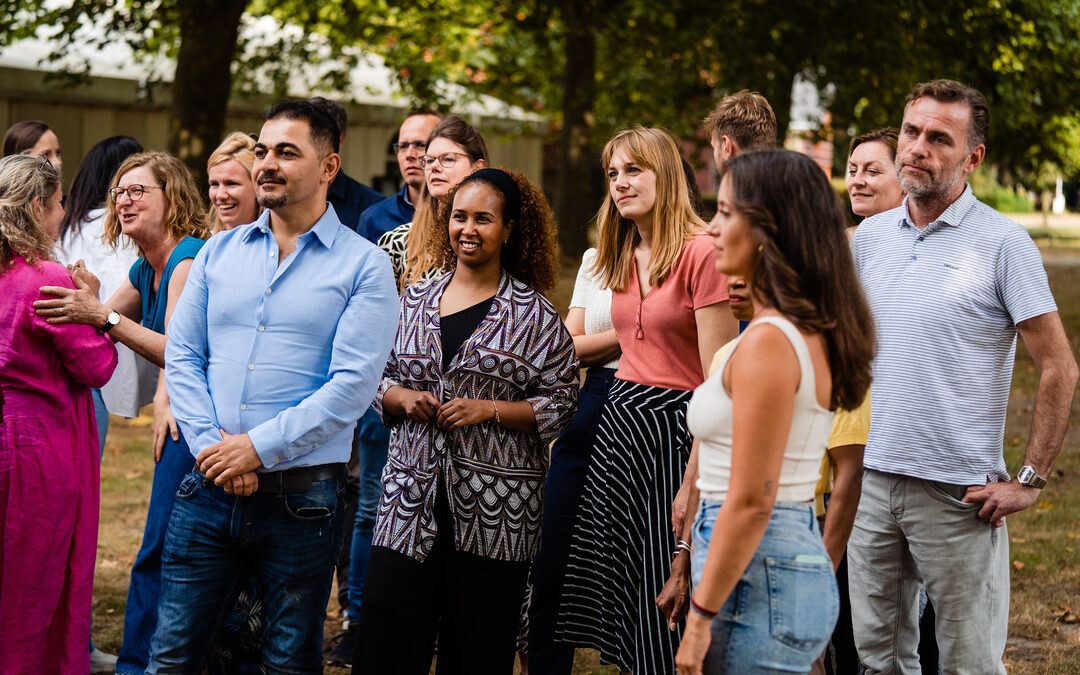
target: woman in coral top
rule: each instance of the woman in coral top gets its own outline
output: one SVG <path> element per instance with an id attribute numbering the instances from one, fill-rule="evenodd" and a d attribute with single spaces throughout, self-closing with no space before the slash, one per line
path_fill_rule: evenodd
<path id="1" fill-rule="evenodd" d="M 639 127 L 616 134 L 602 153 L 610 188 L 598 215 L 598 242 L 595 268 L 603 286 L 613 289 L 611 316 L 623 352 L 589 463 L 579 514 L 573 530 L 555 640 L 599 649 L 603 659 L 637 675 L 674 672 L 674 653 L 681 631 L 672 631 L 656 600 L 668 576 L 677 540 L 670 534 L 671 502 L 680 485 L 692 441 L 684 420 L 691 391 L 703 381 L 704 368 L 718 348 L 737 334 L 737 325 L 726 308 L 726 278 L 715 270 L 710 239 L 702 234 L 704 223 L 693 211 L 676 141 L 664 130 Z"/>

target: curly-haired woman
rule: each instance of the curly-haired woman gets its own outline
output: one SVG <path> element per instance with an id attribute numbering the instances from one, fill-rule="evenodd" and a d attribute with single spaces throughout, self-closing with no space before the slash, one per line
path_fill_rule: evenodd
<path id="1" fill-rule="evenodd" d="M 89 672 L 90 608 L 97 540 L 99 484 L 99 456 L 91 388 L 107 382 L 116 364 L 116 352 L 110 340 L 87 325 L 52 325 L 29 309 L 43 284 L 71 287 L 69 272 L 51 258 L 64 210 L 61 205 L 60 172 L 42 158 L 15 154 L 0 161 L 0 311 L 0 636 L 0 673 L 56 673 Z"/>
<path id="2" fill-rule="evenodd" d="M 539 545 L 548 445 L 572 419 L 577 400 L 577 362 L 572 339 L 557 312 L 542 294 L 554 286 L 557 266 L 554 221 L 545 199 L 522 175 L 486 168 L 467 176 L 452 193 L 431 245 L 450 272 L 405 290 L 398 332 L 375 402 L 385 422 L 394 427 L 362 607 L 354 673 L 427 674 L 438 630 L 438 672 L 512 672 L 518 624 L 530 563 Z"/>
<path id="3" fill-rule="evenodd" d="M 41 290 L 58 297 L 34 303 L 38 314 L 52 323 L 74 322 L 95 326 L 159 367 L 163 367 L 167 322 L 184 286 L 191 263 L 209 234 L 203 199 L 188 169 L 176 158 L 159 151 L 133 154 L 121 164 L 111 182 L 104 229 L 106 241 L 114 246 L 122 233 L 136 243 L 141 256 L 129 270 L 128 280 L 104 303 L 97 301 L 97 279 L 81 268 L 72 273 L 77 289 L 46 287 Z M 154 404 L 153 446 L 156 463 L 145 532 L 133 567 L 125 614 L 125 631 L 117 673 L 142 673 L 149 657 L 149 643 L 156 624 L 162 547 L 175 493 L 183 476 L 190 471 L 194 460 L 171 414 L 162 371 Z"/>

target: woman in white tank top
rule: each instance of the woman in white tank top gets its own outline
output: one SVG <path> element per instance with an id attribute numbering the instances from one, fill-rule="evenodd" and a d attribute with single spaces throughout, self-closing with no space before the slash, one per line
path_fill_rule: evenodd
<path id="1" fill-rule="evenodd" d="M 874 341 L 872 321 L 848 251 L 844 218 L 836 196 L 821 169 L 805 155 L 785 151 L 766 151 L 739 156 L 724 167 L 716 216 L 709 229 L 715 240 L 717 270 L 746 277 L 753 293 L 754 319 L 705 382 L 696 390 L 686 416 L 691 431 L 700 442 L 698 490 L 702 493 L 693 530 L 693 591 L 687 625 L 676 661 L 680 673 L 741 673 L 808 672 L 830 636 L 837 617 L 838 597 L 832 566 L 818 532 L 813 503 L 814 490 L 831 425 L 833 408 L 857 406 L 869 385 Z"/>

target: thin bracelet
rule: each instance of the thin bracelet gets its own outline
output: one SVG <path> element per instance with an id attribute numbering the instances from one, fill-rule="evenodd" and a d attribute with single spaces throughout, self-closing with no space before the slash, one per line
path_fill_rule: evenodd
<path id="1" fill-rule="evenodd" d="M 692 553 L 692 549 L 691 545 L 687 542 L 681 539 L 677 541 L 676 548 L 676 555 L 678 555 L 678 551 L 682 550 L 686 551 L 688 555 Z"/>
<path id="2" fill-rule="evenodd" d="M 496 424 L 501 425 L 501 417 L 494 398 L 493 397 L 492 403 Z"/>
<path id="3" fill-rule="evenodd" d="M 690 601 L 690 606 L 691 610 L 700 616 L 710 621 L 714 619 L 719 613 L 719 611 L 711 611 L 701 607 L 691 596 Z"/>

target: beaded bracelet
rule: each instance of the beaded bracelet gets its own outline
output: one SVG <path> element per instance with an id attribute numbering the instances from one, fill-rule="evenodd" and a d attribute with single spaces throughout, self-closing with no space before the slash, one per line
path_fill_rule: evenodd
<path id="1" fill-rule="evenodd" d="M 493 410 L 496 423 L 501 425 L 501 417 L 494 398 L 493 397 L 492 402 Z"/>
<path id="2" fill-rule="evenodd" d="M 714 619 L 718 615 L 719 611 L 711 611 L 701 607 L 691 596 L 690 601 L 690 606 L 691 610 L 700 616 L 710 621 Z"/>

